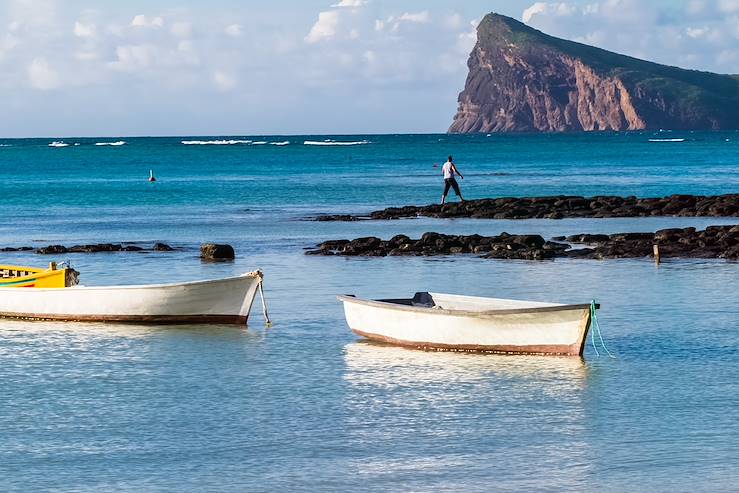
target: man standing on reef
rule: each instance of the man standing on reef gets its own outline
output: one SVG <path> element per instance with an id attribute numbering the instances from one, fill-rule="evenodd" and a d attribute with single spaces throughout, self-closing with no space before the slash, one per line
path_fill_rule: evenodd
<path id="1" fill-rule="evenodd" d="M 458 170 L 453 162 L 453 157 L 449 155 L 447 162 L 442 167 L 442 171 L 445 183 L 444 190 L 441 201 L 441 205 L 445 205 L 446 198 L 450 188 L 453 188 L 456 194 L 463 203 L 464 200 L 461 194 L 459 186 L 455 178 L 455 174 L 464 179 L 463 175 Z"/>

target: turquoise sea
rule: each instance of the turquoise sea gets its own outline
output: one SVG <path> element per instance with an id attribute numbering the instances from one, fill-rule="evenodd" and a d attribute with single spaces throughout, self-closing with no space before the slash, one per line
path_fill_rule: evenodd
<path id="1" fill-rule="evenodd" d="M 647 231 L 673 227 L 739 224 L 739 218 L 671 218 L 532 220 L 409 220 L 343 223 L 306 222 L 310 214 L 368 211 L 392 205 L 423 204 L 439 200 L 442 184 L 437 165 L 452 153 L 466 179 L 460 182 L 466 198 L 563 194 L 661 196 L 677 193 L 715 194 L 739 192 L 739 133 L 638 132 L 558 135 L 492 135 L 228 136 L 145 138 L 0 139 L 0 246 L 162 241 L 178 248 L 174 252 L 71 254 L 56 258 L 17 252 L 0 253 L 0 263 L 40 264 L 70 259 L 86 285 L 174 281 L 226 276 L 263 268 L 273 327 L 266 328 L 256 308 L 248 328 L 221 326 L 148 327 L 117 325 L 0 321 L 0 492 L 328 491 L 434 491 L 731 492 L 739 480 L 739 263 L 715 260 L 670 260 L 657 267 L 647 259 L 602 261 L 561 259 L 543 262 L 482 260 L 472 256 L 428 258 L 349 258 L 304 256 L 302 250 L 326 239 L 424 233 L 533 233 L 551 237 L 559 234 Z M 596 356 L 589 342 L 584 359 L 420 352 L 362 342 L 347 329 L 336 295 L 401 296 L 421 290 L 563 302 L 601 302 L 599 317 L 606 344 L 617 357 Z M 197 246 L 204 241 L 228 242 L 237 249 L 235 263 L 200 263 Z M 686 139 L 682 142 L 653 142 L 649 139 Z M 146 182 L 151 168 L 159 181 Z M 49 147 L 57 139 L 69 146 Z"/>

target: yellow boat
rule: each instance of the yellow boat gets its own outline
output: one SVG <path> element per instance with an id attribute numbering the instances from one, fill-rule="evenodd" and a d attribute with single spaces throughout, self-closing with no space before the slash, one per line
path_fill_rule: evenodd
<path id="1" fill-rule="evenodd" d="M 0 288 L 64 288 L 73 286 L 77 284 L 78 272 L 67 266 L 60 269 L 55 262 L 52 262 L 47 269 L 22 266 L 4 265 L 0 265 Z"/>

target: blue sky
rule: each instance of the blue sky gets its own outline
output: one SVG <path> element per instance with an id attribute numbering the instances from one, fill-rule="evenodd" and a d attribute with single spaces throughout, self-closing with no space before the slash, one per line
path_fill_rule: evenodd
<path id="1" fill-rule="evenodd" d="M 466 59 L 474 43 L 474 26 L 488 11 L 509 15 L 551 34 L 671 65 L 739 74 L 739 0 L 598 0 L 547 2 L 508 0 L 493 1 L 285 0 L 279 2 L 215 0 L 206 3 L 183 0 L 104 2 L 85 0 L 0 0 L 0 136 L 235 135 L 316 133 L 444 132 L 450 123 L 466 76 Z"/>

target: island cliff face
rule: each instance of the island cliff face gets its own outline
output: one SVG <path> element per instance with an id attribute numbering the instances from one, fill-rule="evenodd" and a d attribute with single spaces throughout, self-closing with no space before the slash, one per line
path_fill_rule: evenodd
<path id="1" fill-rule="evenodd" d="M 639 130 L 644 129 L 739 129 L 739 78 L 655 64 L 582 44 L 552 37 L 505 16 L 489 13 L 478 26 L 478 39 L 468 61 L 469 73 L 464 90 L 459 95 L 459 107 L 449 133 L 500 132 Z"/>

